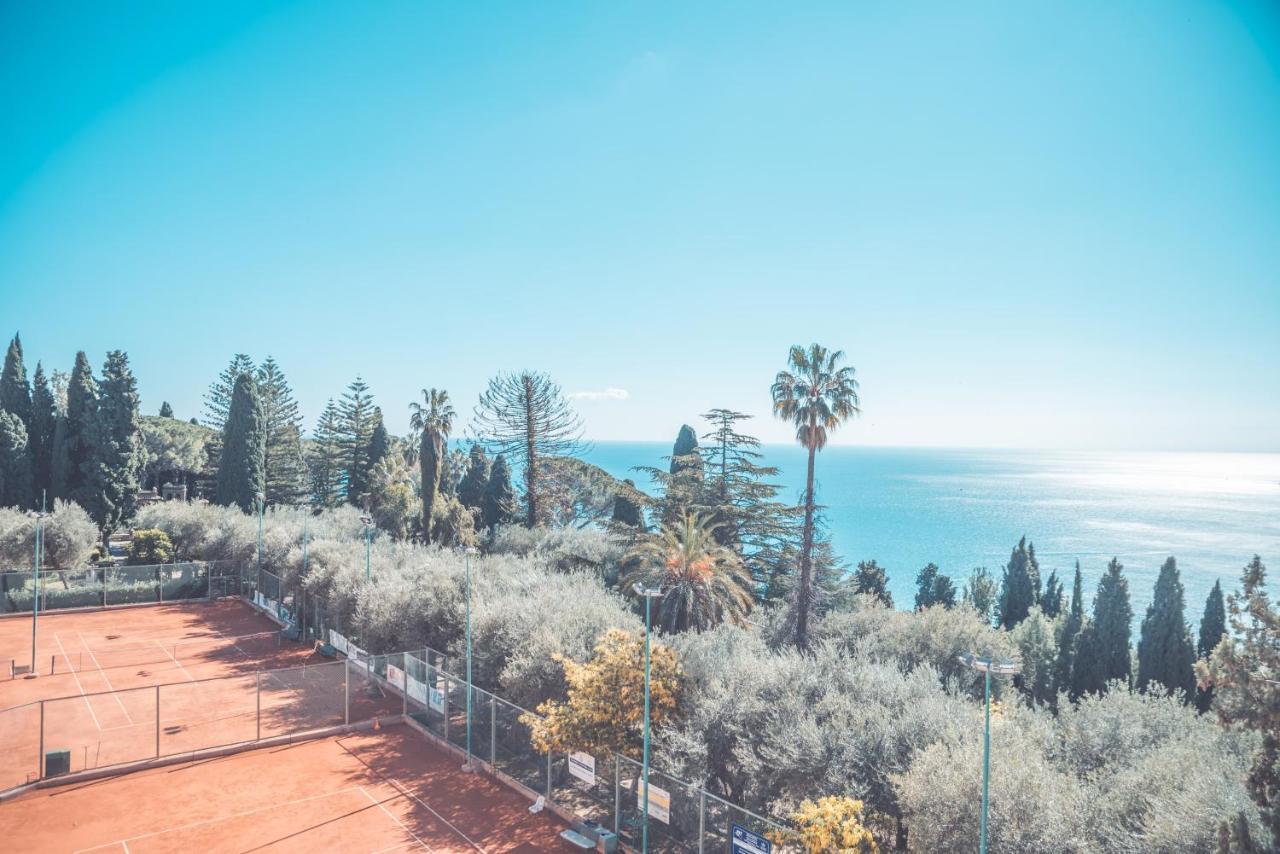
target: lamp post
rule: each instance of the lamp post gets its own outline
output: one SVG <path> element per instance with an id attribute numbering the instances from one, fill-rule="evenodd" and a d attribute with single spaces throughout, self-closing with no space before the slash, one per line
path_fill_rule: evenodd
<path id="1" fill-rule="evenodd" d="M 643 794 L 642 809 L 642 843 L 641 854 L 647 854 L 647 834 L 649 811 L 649 741 L 650 719 L 650 644 L 651 622 L 651 604 L 653 599 L 662 597 L 661 587 L 646 587 L 637 582 L 632 589 L 645 600 L 644 675 L 644 704 L 642 766 Z"/>
<path id="2" fill-rule="evenodd" d="M 36 666 L 37 650 L 37 634 L 38 614 L 40 603 L 40 578 L 42 561 L 43 539 L 43 519 L 47 514 L 45 510 L 45 500 L 42 492 L 42 502 L 40 511 L 31 511 L 31 515 L 35 518 L 36 522 L 34 540 L 33 597 L 31 662 L 27 678 L 34 678 L 38 675 Z"/>
<path id="3" fill-rule="evenodd" d="M 371 581 L 371 545 L 374 528 L 374 521 L 370 515 L 364 515 L 360 517 L 365 527 L 366 549 L 366 575 L 365 579 L 367 583 Z"/>
<path id="4" fill-rule="evenodd" d="M 263 527 L 265 511 L 265 496 L 261 491 L 254 494 L 258 510 L 258 537 L 257 560 L 259 567 L 261 568 L 263 556 Z"/>
<path id="5" fill-rule="evenodd" d="M 464 548 L 464 556 L 466 587 L 466 629 L 466 681 L 467 685 L 466 710 L 466 760 L 462 768 L 467 771 L 473 770 L 472 757 L 472 704 L 473 700 L 472 675 L 472 628 L 471 617 L 472 593 L 471 570 L 471 557 L 478 550 L 469 546 Z"/>
<path id="6" fill-rule="evenodd" d="M 982 794 L 980 828 L 980 854 L 987 854 L 988 835 L 989 786 L 990 730 L 990 691 L 992 674 L 1010 676 L 1020 672 L 1020 667 L 1016 661 L 996 662 L 989 657 L 981 657 L 971 653 L 958 656 L 958 660 L 967 667 L 984 674 L 984 729 Z"/>

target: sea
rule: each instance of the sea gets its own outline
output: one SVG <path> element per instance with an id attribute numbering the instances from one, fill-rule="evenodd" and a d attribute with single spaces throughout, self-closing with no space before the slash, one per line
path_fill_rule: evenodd
<path id="1" fill-rule="evenodd" d="M 816 457 L 816 490 L 834 550 L 851 569 L 860 560 L 876 559 L 886 570 L 896 607 L 913 607 L 916 573 L 930 561 L 955 580 L 958 592 L 973 567 L 986 566 L 997 578 L 1021 536 L 1034 543 L 1043 577 L 1056 568 L 1069 596 L 1075 563 L 1081 566 L 1087 611 L 1107 562 L 1114 556 L 1124 565 L 1137 626 L 1150 603 L 1157 573 L 1168 556 L 1176 557 L 1185 591 L 1187 622 L 1197 628 L 1209 590 L 1220 579 L 1225 593 L 1237 589 L 1242 568 L 1256 553 L 1271 566 L 1273 595 L 1280 572 L 1280 454 L 1204 453 L 1126 453 L 911 449 L 829 446 Z M 584 457 L 617 478 L 630 478 L 649 492 L 654 488 L 636 466 L 663 466 L 672 446 L 666 442 L 595 442 Z M 763 463 L 779 467 L 780 499 L 800 502 L 804 484 L 805 451 L 797 445 L 765 445 Z"/>

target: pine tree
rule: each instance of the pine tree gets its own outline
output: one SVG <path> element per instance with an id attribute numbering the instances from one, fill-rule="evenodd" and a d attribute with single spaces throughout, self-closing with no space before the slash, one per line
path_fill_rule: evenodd
<path id="1" fill-rule="evenodd" d="M 458 499 L 464 506 L 474 510 L 479 509 L 486 485 L 489 479 L 489 461 L 482 445 L 474 442 L 469 449 L 467 465 L 458 487 Z"/>
<path id="2" fill-rule="evenodd" d="M 1068 692 L 1075 698 L 1080 695 L 1073 690 L 1072 677 L 1077 645 L 1084 626 L 1082 580 L 1082 574 L 1077 560 L 1074 575 L 1072 592 L 1067 615 L 1062 623 L 1058 638 L 1058 657 L 1055 672 L 1055 694 L 1059 692 Z"/>
<path id="3" fill-rule="evenodd" d="M 205 424 L 221 434 L 228 419 L 237 379 L 242 375 L 253 375 L 255 370 L 253 360 L 247 354 L 234 354 L 228 366 L 210 386 L 205 396 Z"/>
<path id="4" fill-rule="evenodd" d="M 372 467 L 369 457 L 369 444 L 375 425 L 373 400 L 366 383 L 358 376 L 349 386 L 338 403 L 339 425 L 345 473 L 345 498 L 348 503 L 360 505 L 368 494 Z"/>
<path id="5" fill-rule="evenodd" d="M 375 468 L 390 453 L 390 438 L 384 424 L 382 410 L 378 407 L 374 407 L 374 426 L 372 430 L 367 448 L 367 459 L 371 468 Z"/>
<path id="6" fill-rule="evenodd" d="M 887 607 L 892 608 L 893 604 L 892 596 L 887 587 L 887 571 L 874 560 L 862 561 L 858 563 L 852 582 L 854 593 L 870 595 Z"/>
<path id="7" fill-rule="evenodd" d="M 56 400 L 46 378 L 42 365 L 38 363 L 33 379 L 31 424 L 28 433 L 32 461 L 33 501 L 45 491 L 50 497 L 53 493 L 52 472 L 53 447 L 58 418 Z"/>
<path id="8" fill-rule="evenodd" d="M 929 562 L 917 575 L 917 592 L 915 598 L 915 610 L 921 610 L 936 604 L 934 600 L 935 586 L 939 569 L 936 564 Z"/>
<path id="9" fill-rule="evenodd" d="M 1095 630 L 1100 673 L 1104 681 L 1121 680 L 1128 684 L 1131 676 L 1131 658 L 1130 641 L 1133 612 L 1131 607 L 1127 581 L 1123 574 L 1123 566 L 1113 557 L 1100 581 L 1094 603 L 1093 626 Z"/>
<path id="10" fill-rule="evenodd" d="M 334 507 L 341 503 L 345 494 L 345 476 L 339 411 L 331 398 L 327 403 L 318 421 L 311 450 L 307 460 L 310 473 L 312 497 L 315 504 L 324 507 Z"/>
<path id="11" fill-rule="evenodd" d="M 484 491 L 481 504 L 481 522 L 484 528 L 491 529 L 497 525 L 509 523 L 515 519 L 516 502 L 509 469 L 504 455 L 498 454 L 491 467 L 489 478 Z"/>
<path id="12" fill-rule="evenodd" d="M 159 417 L 174 419 L 174 411 L 168 401 L 163 401 L 159 411 Z"/>
<path id="13" fill-rule="evenodd" d="M 245 513 L 257 509 L 258 496 L 265 491 L 264 467 L 265 427 L 262 407 L 253 378 L 244 372 L 236 380 L 230 408 L 222 436 L 222 453 L 217 475 L 215 499 L 218 504 L 239 506 Z"/>
<path id="14" fill-rule="evenodd" d="M 93 435 L 98 403 L 98 390 L 86 354 L 81 351 L 76 354 L 75 364 L 67 385 L 65 416 L 59 419 L 55 429 L 52 475 L 54 497 L 74 501 L 86 508 L 91 500 L 89 483 L 94 463 Z"/>
<path id="15" fill-rule="evenodd" d="M 1220 581 L 1216 581 L 1206 600 L 1202 618 L 1200 623 L 1197 649 L 1198 659 L 1208 659 L 1227 632 L 1226 611 Z M 1212 706 L 1214 689 L 1210 686 L 1202 688 L 1197 686 L 1196 697 L 1196 706 L 1202 712 L 1206 711 Z"/>
<path id="16" fill-rule="evenodd" d="M 118 525 L 132 517 L 136 508 L 136 497 L 139 487 L 138 475 L 143 462 L 143 448 L 139 425 L 139 399 L 136 380 L 130 369 L 127 355 L 122 351 L 110 351 L 107 355 L 98 392 L 98 403 L 93 435 L 95 465 L 93 471 L 93 499 L 83 506 L 102 531 L 104 545 Z"/>
<path id="17" fill-rule="evenodd" d="M 269 505 L 296 505 L 302 501 L 306 493 L 307 471 L 302 448 L 302 416 L 285 375 L 273 358 L 268 356 L 256 370 L 256 383 L 262 406 L 265 434 L 264 465 L 265 495 Z"/>
<path id="18" fill-rule="evenodd" d="M 1062 583 L 1057 579 L 1056 570 L 1052 570 L 1049 575 L 1040 599 L 1040 606 L 1043 614 L 1050 619 L 1056 619 L 1060 614 L 1062 610 L 1064 592 Z"/>
<path id="19" fill-rule="evenodd" d="M 1024 536 L 1013 550 L 1009 561 L 1005 568 L 997 612 L 1000 625 L 1010 630 L 1026 617 L 1031 607 L 1037 604 L 1036 599 L 1039 585 L 1038 572 Z"/>
<path id="20" fill-rule="evenodd" d="M 991 624 L 997 596 L 996 583 L 990 572 L 984 567 L 980 566 L 973 569 L 964 587 L 962 596 L 963 600 L 975 610 L 985 623 Z"/>
<path id="21" fill-rule="evenodd" d="M 17 417 L 22 424 L 25 431 L 29 430 L 31 415 L 31 391 L 27 378 L 23 357 L 22 347 L 19 335 L 15 334 L 8 348 L 4 361 L 3 369 L 0 373 L 0 409 L 8 412 Z"/>
<path id="22" fill-rule="evenodd" d="M 26 430 L 18 416 L 5 410 L 0 410 L 0 507 L 28 508 L 32 506 L 32 482 L 30 456 Z"/>
<path id="23" fill-rule="evenodd" d="M 1171 556 L 1163 564 L 1155 584 L 1153 600 L 1142 622 L 1138 647 L 1138 671 L 1136 685 L 1144 691 L 1153 685 L 1159 686 L 1188 703 L 1194 696 L 1195 679 L 1193 669 L 1195 658 L 1193 643 L 1185 621 L 1184 593 L 1175 559 Z"/>

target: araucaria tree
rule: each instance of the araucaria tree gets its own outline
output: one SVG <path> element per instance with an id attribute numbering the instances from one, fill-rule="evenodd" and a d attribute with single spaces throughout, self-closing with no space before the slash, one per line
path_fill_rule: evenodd
<path id="1" fill-rule="evenodd" d="M 262 407 L 265 438 L 264 451 L 264 477 L 266 500 L 271 505 L 297 505 L 306 493 L 307 470 L 303 457 L 301 434 L 302 419 L 299 408 L 285 375 L 273 358 L 269 356 L 256 370 L 256 384 Z"/>
<path id="2" fill-rule="evenodd" d="M 342 441 L 338 409 L 331 398 L 321 413 L 307 460 L 310 476 L 313 503 L 323 507 L 334 507 L 343 501 L 345 482 Z"/>
<path id="3" fill-rule="evenodd" d="M 448 392 L 442 389 L 424 389 L 422 391 L 423 403 L 413 402 L 409 405 L 411 412 L 410 427 L 419 437 L 419 462 L 421 477 L 422 521 L 422 535 L 424 542 L 431 543 L 432 516 L 439 491 L 447 441 L 452 428 L 455 412 L 450 403 Z"/>
<path id="4" fill-rule="evenodd" d="M 143 461 L 143 447 L 139 424 L 139 398 L 136 381 L 130 369 L 127 355 L 122 351 L 111 351 L 107 355 L 99 388 L 94 437 L 93 499 L 84 507 L 101 529 L 104 545 L 116 527 L 133 516 L 139 487 L 138 475 Z"/>
<path id="5" fill-rule="evenodd" d="M 369 488 L 372 466 L 369 456 L 369 445 L 375 425 L 374 403 L 368 385 L 358 376 L 349 386 L 338 405 L 340 443 L 342 447 L 345 473 L 345 498 L 349 503 L 359 505 L 365 502 Z"/>
<path id="6" fill-rule="evenodd" d="M 1194 696 L 1195 679 L 1193 670 L 1195 653 L 1184 615 L 1184 593 L 1175 559 L 1170 556 L 1162 566 L 1155 585 L 1153 600 L 1142 622 L 1138 647 L 1138 670 L 1136 685 L 1144 691 L 1154 686 L 1166 690 L 1187 702 Z"/>
<path id="7" fill-rule="evenodd" d="M 526 525 L 534 528 L 540 521 L 539 490 L 540 463 L 543 458 L 554 456 L 576 456 L 582 449 L 581 424 L 558 385 L 546 374 L 525 371 L 500 375 L 491 379 L 475 410 L 472 428 L 476 437 L 493 453 L 502 455 L 522 468 L 525 488 Z"/>
<path id="8" fill-rule="evenodd" d="M 829 433 L 861 412 L 854 367 L 841 365 L 845 353 L 813 343 L 808 349 L 798 345 L 792 347 L 788 357 L 788 369 L 778 373 L 771 389 L 774 415 L 795 425 L 797 440 L 808 451 L 799 580 L 795 598 L 795 642 L 798 648 L 807 650 L 809 641 L 809 614 L 813 601 L 814 497 L 815 456 L 826 444 Z"/>
<path id="9" fill-rule="evenodd" d="M 249 374 L 241 374 L 236 380 L 229 413 L 222 436 L 222 450 L 216 485 L 216 502 L 225 505 L 236 505 L 246 512 L 254 510 L 260 493 L 265 489 L 263 454 L 265 442 L 263 414 L 255 383 Z"/>
<path id="10" fill-rule="evenodd" d="M 623 591 L 629 591 L 636 582 L 647 588 L 660 588 L 663 594 L 657 605 L 656 623 L 668 632 L 708 630 L 727 620 L 742 625 L 752 606 L 752 579 L 735 551 L 718 543 L 714 534 L 714 525 L 704 517 L 686 513 L 676 524 L 665 526 L 658 534 L 642 539 L 628 555 L 628 563 L 634 563 L 635 568 L 623 578 Z"/>

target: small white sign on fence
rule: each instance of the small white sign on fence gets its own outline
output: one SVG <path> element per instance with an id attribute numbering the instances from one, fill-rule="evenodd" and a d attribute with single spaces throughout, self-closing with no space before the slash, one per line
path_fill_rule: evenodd
<path id="1" fill-rule="evenodd" d="M 588 753 L 580 752 L 571 752 L 568 756 L 568 769 L 570 774 L 590 785 L 595 785 L 595 774 L 594 769 L 595 763 L 594 756 Z"/>
<path id="2" fill-rule="evenodd" d="M 264 598 L 262 605 L 263 609 L 273 614 L 278 614 L 278 605 L 277 601 L 269 598 Z"/>
<path id="3" fill-rule="evenodd" d="M 427 688 L 426 684 L 412 677 L 406 675 L 406 692 L 409 698 L 421 704 L 427 704 Z"/>
<path id="4" fill-rule="evenodd" d="M 669 792 L 649 783 L 648 788 L 648 812 L 650 816 L 668 824 L 670 823 L 670 796 Z M 637 806 L 643 808 L 644 803 L 645 785 L 644 781 L 639 781 L 638 788 Z"/>
<path id="5" fill-rule="evenodd" d="M 405 673 L 399 668 L 393 665 L 388 664 L 386 670 L 386 677 L 388 682 L 395 687 L 403 691 L 405 690 Z"/>
<path id="6" fill-rule="evenodd" d="M 348 649 L 348 644 L 346 638 L 335 630 L 331 629 L 329 631 L 330 644 L 340 652 L 346 653 Z"/>

